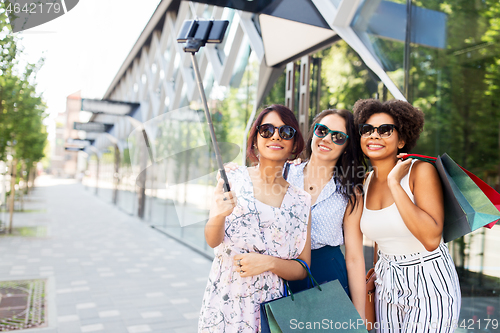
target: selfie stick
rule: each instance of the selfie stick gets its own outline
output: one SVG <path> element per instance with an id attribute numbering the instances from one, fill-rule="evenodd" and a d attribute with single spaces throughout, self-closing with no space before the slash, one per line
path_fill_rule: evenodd
<path id="1" fill-rule="evenodd" d="M 215 153 L 220 175 L 224 182 L 223 186 L 224 192 L 230 191 L 229 182 L 223 164 L 214 129 L 210 112 L 208 106 L 204 88 L 196 57 L 195 55 L 198 50 L 207 43 L 221 43 L 228 25 L 229 21 L 211 20 L 207 21 L 193 20 L 191 21 L 185 21 L 177 39 L 178 43 L 185 43 L 183 50 L 190 53 L 195 75 L 203 105 L 206 118 L 209 126 L 210 134 Z"/>

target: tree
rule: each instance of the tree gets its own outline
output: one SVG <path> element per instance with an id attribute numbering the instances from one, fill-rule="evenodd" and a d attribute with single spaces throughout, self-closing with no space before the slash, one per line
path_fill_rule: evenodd
<path id="1" fill-rule="evenodd" d="M 36 73 L 43 64 L 43 59 L 37 64 L 29 64 L 19 73 L 17 60 L 19 53 L 15 38 L 7 24 L 7 17 L 3 1 L 0 5 L 0 84 L 0 160 L 7 160 L 8 155 L 12 157 L 11 170 L 12 177 L 11 182 L 11 194 L 9 231 L 11 231 L 16 178 L 16 173 L 18 166 L 32 168 L 33 164 L 42 158 L 47 136 L 46 130 L 43 124 L 45 105 L 41 97 L 36 94 Z M 21 178 L 25 175 L 20 173 Z"/>
<path id="2" fill-rule="evenodd" d="M 321 95 L 320 108 L 322 110 L 334 108 L 352 110 L 353 105 L 358 99 L 365 98 L 371 98 L 378 90 L 377 82 L 374 80 L 374 74 L 366 66 L 355 51 L 344 41 L 339 41 L 329 48 L 319 52 L 315 56 L 322 57 L 322 68 L 321 79 L 323 83 Z"/>
<path id="3" fill-rule="evenodd" d="M 428 0 L 416 1 L 415 5 L 447 13 L 447 27 L 448 35 L 446 49 L 441 50 L 412 45 L 411 58 L 412 62 L 409 100 L 422 109 L 426 116 L 426 123 L 422 137 L 417 147 L 418 152 L 429 155 L 436 155 L 446 152 L 460 164 L 488 181 L 488 175 L 497 173 L 500 161 L 498 140 L 500 120 L 499 103 L 500 70 L 499 26 L 500 6 L 498 1 L 447 1 Z"/>

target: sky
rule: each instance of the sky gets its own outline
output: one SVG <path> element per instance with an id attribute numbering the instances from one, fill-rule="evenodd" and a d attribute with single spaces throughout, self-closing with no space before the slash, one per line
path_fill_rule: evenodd
<path id="1" fill-rule="evenodd" d="M 48 107 L 47 111 L 50 115 L 47 122 L 49 133 L 49 139 L 53 136 L 54 120 L 58 113 L 65 111 L 67 96 L 80 90 L 83 98 L 102 98 L 110 84 L 161 0 L 80 0 L 76 7 L 59 18 L 17 34 L 24 51 L 21 58 L 22 62 L 37 62 L 41 57 L 45 57 L 45 63 L 37 76 L 37 91 L 41 93 Z"/>

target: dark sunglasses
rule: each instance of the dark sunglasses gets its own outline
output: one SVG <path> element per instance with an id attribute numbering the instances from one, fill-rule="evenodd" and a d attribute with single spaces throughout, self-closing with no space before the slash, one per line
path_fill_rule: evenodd
<path id="1" fill-rule="evenodd" d="M 393 132 L 396 127 L 394 124 L 383 124 L 377 127 L 375 127 L 369 124 L 360 124 L 359 127 L 359 133 L 362 137 L 366 138 L 370 136 L 377 130 L 378 134 L 381 138 L 386 138 L 390 137 L 393 133 Z"/>
<path id="2" fill-rule="evenodd" d="M 264 124 L 257 126 L 257 129 L 262 138 L 271 138 L 274 134 L 276 129 L 278 129 L 279 136 L 284 140 L 291 140 L 295 136 L 296 130 L 291 126 L 287 125 L 283 125 L 279 127 L 275 127 L 274 125 L 270 124 Z"/>
<path id="3" fill-rule="evenodd" d="M 335 131 L 331 130 L 326 126 L 319 123 L 316 123 L 314 127 L 314 133 L 317 137 L 322 138 L 326 137 L 331 132 L 331 136 L 332 142 L 338 145 L 342 145 L 346 142 L 349 137 L 347 134 L 340 131 Z"/>

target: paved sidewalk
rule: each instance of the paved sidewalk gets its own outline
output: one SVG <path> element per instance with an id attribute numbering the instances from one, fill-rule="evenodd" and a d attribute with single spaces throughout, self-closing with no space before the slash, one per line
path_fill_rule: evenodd
<path id="1" fill-rule="evenodd" d="M 44 237 L 24 237 L 0 236 L 0 280 L 19 280 L 40 277 L 49 279 L 48 303 L 49 329 L 24 330 L 19 332 L 73 333 L 88 332 L 130 333 L 149 332 L 196 332 L 197 322 L 211 261 L 201 255 L 151 228 L 139 219 L 128 215 L 98 198 L 73 181 L 39 177 L 37 181 L 37 186 L 25 208 L 35 210 L 29 213 L 16 213 L 13 226 L 47 226 L 48 234 Z"/>

